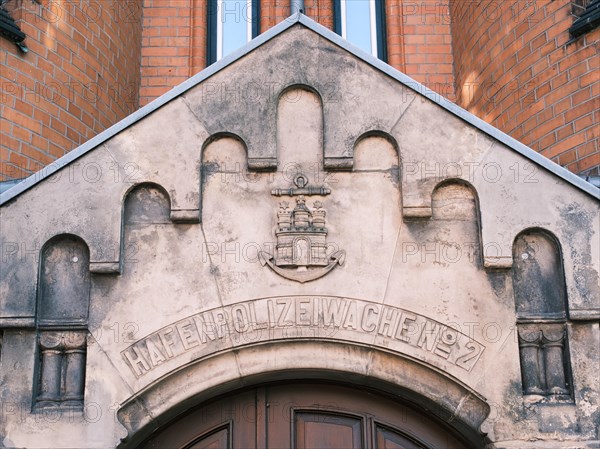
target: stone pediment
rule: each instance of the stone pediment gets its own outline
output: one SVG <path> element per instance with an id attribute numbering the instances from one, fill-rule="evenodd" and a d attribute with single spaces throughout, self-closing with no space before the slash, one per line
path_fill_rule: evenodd
<path id="1" fill-rule="evenodd" d="M 205 165 L 201 174 L 201 155 L 213 140 L 229 135 L 240 141 L 247 157 L 233 169 L 249 173 L 280 170 L 285 163 L 278 155 L 278 106 L 291 87 L 298 86 L 313 91 L 320 102 L 323 121 L 312 163 L 321 165 L 319 171 L 348 171 L 356 167 L 355 149 L 364 136 L 384 136 L 398 153 L 400 205 L 404 219 L 431 217 L 431 198 L 435 187 L 448 178 L 468 182 L 477 192 L 480 208 L 482 246 L 492 248 L 482 259 L 486 268 L 506 268 L 512 265 L 511 247 L 515 235 L 526 227 L 542 226 L 558 234 L 565 230 L 560 217 L 576 217 L 582 204 L 599 197 L 599 190 L 375 58 L 368 56 L 301 14 L 273 28 L 236 53 L 223 59 L 13 188 L 2 194 L 3 214 L 7 217 L 18 210 L 27 210 L 31 232 L 25 251 L 40 245 L 57 233 L 70 232 L 91 243 L 90 266 L 91 272 L 120 272 L 123 262 L 120 208 L 127 191 L 140 182 L 162 185 L 170 197 L 170 218 L 174 223 L 200 222 L 203 197 L 200 187 L 215 166 Z M 34 296 L 33 285 L 6 301 L 29 317 Z M 7 228 L 4 236 L 9 242 L 21 240 Z M 33 265 L 22 274 L 33 280 Z M 579 299 L 583 308 L 589 308 L 589 300 Z M 284 102 L 295 102 L 294 98 L 284 98 Z"/>
<path id="2" fill-rule="evenodd" d="M 20 343 L 32 354 L 25 367 L 27 383 L 37 374 L 34 358 L 36 339 L 53 340 L 41 350 L 68 358 L 68 336 L 54 332 L 60 326 L 76 329 L 77 339 L 88 329 L 86 400 L 135 408 L 137 395 L 152 391 L 159 410 L 191 398 L 184 393 L 160 389 L 195 364 L 206 364 L 214 374 L 194 383 L 194 395 L 240 378 L 279 370 L 352 372 L 354 376 L 375 377 L 411 389 L 409 375 L 394 371 L 393 357 L 443 378 L 457 390 L 443 407 L 475 429 L 485 420 L 485 402 L 500 404 L 520 393 L 519 341 L 562 348 L 564 323 L 599 319 L 600 232 L 597 189 L 402 74 L 357 49 L 300 14 L 266 32 L 238 52 L 218 62 L 2 195 L 1 327 L 26 330 L 32 339 Z M 548 249 L 561 256 L 533 268 L 561 277 L 552 286 L 552 304 L 533 319 L 527 304 L 515 307 L 515 298 L 531 284 L 522 275 L 539 276 L 522 262 Z M 550 317 L 553 327 L 533 340 L 515 329 L 518 319 L 528 326 Z M 78 264 L 77 293 L 64 307 L 45 307 L 67 296 L 70 264 Z M 502 428 L 511 419 L 509 410 L 485 429 L 498 439 L 512 439 Z M 553 385 L 531 384 L 531 392 L 568 391 L 565 379 L 552 379 Z M 20 383 L 10 401 L 31 401 L 31 386 Z M 427 392 L 427 381 L 419 379 L 419 393 L 436 404 L 444 394 Z M 109 414 L 97 422 L 116 434 L 123 430 Z M 307 345 L 330 344 L 322 354 Z M 588 338 L 583 333 L 569 344 L 576 346 Z M 89 292 L 89 309 L 77 304 Z M 460 408 L 472 399 L 474 412 Z M 142 409 L 142 423 L 153 413 Z M 78 405 L 83 394 L 79 384 L 76 397 Z M 67 401 L 43 391 L 53 401 Z M 53 247 L 65 234 L 69 241 Z M 307 356 L 295 360 L 294 350 Z"/>

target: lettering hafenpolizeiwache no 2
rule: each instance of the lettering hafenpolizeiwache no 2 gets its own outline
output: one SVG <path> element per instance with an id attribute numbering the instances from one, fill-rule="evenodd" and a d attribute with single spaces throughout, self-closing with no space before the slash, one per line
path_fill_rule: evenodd
<path id="1" fill-rule="evenodd" d="M 124 360 L 137 378 L 157 367 L 184 354 L 188 354 L 188 360 L 202 358 L 227 348 L 278 340 L 309 339 L 348 341 L 376 346 L 399 353 L 416 351 L 427 357 L 434 355 L 440 362 L 449 363 L 470 372 L 486 348 L 481 343 L 451 327 L 421 315 L 392 306 L 378 304 L 362 300 L 330 296 L 295 296 L 262 298 L 203 311 L 169 325 L 135 342 L 121 353 Z"/>

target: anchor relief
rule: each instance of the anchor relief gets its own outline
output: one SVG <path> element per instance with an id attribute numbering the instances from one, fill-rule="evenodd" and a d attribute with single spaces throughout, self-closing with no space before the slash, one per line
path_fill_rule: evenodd
<path id="1" fill-rule="evenodd" d="M 277 215 L 277 226 L 275 233 L 277 240 L 274 256 L 263 251 L 258 254 L 263 266 L 268 265 L 274 272 L 287 279 L 303 283 L 317 279 L 323 276 L 339 265 L 343 265 L 345 258 L 345 251 L 341 250 L 328 254 L 326 219 L 326 211 L 321 201 L 315 201 L 310 208 L 306 203 L 306 196 L 317 195 L 327 195 L 331 191 L 325 187 L 308 187 L 306 175 L 298 174 L 293 181 L 297 188 L 285 189 L 276 189 L 272 191 L 272 195 L 277 196 L 287 195 L 295 198 L 295 206 L 291 211 L 289 201 L 282 201 Z"/>

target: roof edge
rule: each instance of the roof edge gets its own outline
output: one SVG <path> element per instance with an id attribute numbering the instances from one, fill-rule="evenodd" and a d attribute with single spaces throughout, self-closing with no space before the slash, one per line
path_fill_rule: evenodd
<path id="1" fill-rule="evenodd" d="M 408 88 L 425 97 L 520 154 L 568 182 L 572 185 L 595 198 L 600 200 L 600 189 L 589 183 L 573 173 L 545 157 L 449 100 L 375 57 L 354 46 L 340 36 L 301 13 L 293 15 L 261 34 L 244 46 L 211 65 L 128 116 L 27 178 L 15 186 L 0 194 L 0 206 L 13 199 L 108 140 L 166 104 L 228 66 L 294 25 L 298 22 L 396 80 Z"/>

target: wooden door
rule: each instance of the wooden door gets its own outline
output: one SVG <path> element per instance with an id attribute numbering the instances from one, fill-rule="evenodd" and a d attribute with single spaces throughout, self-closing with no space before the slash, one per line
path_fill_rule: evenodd
<path id="1" fill-rule="evenodd" d="M 464 449 L 468 447 L 459 437 L 441 423 L 407 405 L 384 396 L 361 389 L 344 386 L 324 384 L 304 384 L 296 383 L 264 386 L 216 400 L 191 411 L 154 435 L 141 447 L 145 449 L 359 449 Z"/>

